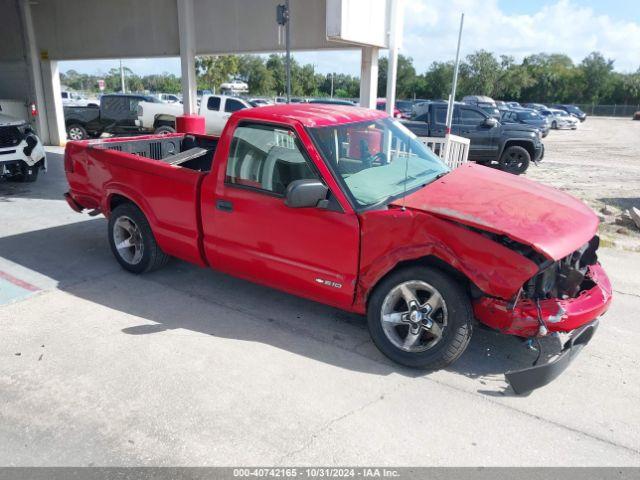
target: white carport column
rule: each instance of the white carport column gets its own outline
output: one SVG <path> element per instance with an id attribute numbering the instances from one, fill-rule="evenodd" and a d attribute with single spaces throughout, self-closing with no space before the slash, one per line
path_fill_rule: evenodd
<path id="1" fill-rule="evenodd" d="M 360 88 L 360 97 L 359 101 L 361 107 L 376 109 L 378 82 L 378 61 L 379 49 L 375 47 L 363 47 L 361 51 L 361 65 Z"/>
<path id="2" fill-rule="evenodd" d="M 29 72 L 29 76 L 31 84 L 31 97 L 29 101 L 35 103 L 38 114 L 35 118 L 35 126 L 38 136 L 44 144 L 50 144 L 49 132 L 46 117 L 46 107 L 39 56 L 36 40 L 31 11 L 31 5 L 29 0 L 23 0 L 19 2 L 25 34 L 26 48 Z"/>
<path id="3" fill-rule="evenodd" d="M 61 93 L 60 79 L 59 74 L 58 62 L 51 60 L 41 60 L 40 68 L 42 76 L 42 82 L 44 93 L 46 109 L 46 121 L 48 126 L 49 136 L 49 140 L 48 144 L 63 146 L 66 142 L 66 131 Z M 40 115 L 44 114 L 40 111 Z"/>
<path id="4" fill-rule="evenodd" d="M 403 16 L 403 0 L 390 0 L 388 17 L 389 21 L 388 32 L 388 42 L 389 46 L 387 78 L 386 99 L 386 113 L 393 117 L 396 96 L 397 64 L 398 50 L 400 47 L 402 36 Z"/>
<path id="5" fill-rule="evenodd" d="M 178 20 L 180 49 L 181 67 L 181 78 L 184 113 L 186 115 L 192 115 L 196 113 L 196 87 L 195 54 L 195 33 L 193 0 L 177 0 Z"/>

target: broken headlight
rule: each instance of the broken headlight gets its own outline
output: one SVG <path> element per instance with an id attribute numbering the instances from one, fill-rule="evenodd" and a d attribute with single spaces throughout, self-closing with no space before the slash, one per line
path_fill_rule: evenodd
<path id="1" fill-rule="evenodd" d="M 540 272 L 526 283 L 523 288 L 523 293 L 525 297 L 533 299 L 556 298 L 574 298 L 582 291 L 591 287 L 591 282 L 586 277 L 589 266 L 597 262 L 596 252 L 599 245 L 599 236 L 594 236 L 591 240 L 569 255 L 558 261 L 542 266 Z"/>

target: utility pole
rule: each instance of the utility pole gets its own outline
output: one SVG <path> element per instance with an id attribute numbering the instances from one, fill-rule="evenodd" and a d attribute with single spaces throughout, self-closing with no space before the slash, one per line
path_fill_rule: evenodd
<path id="1" fill-rule="evenodd" d="M 330 94 L 330 98 L 333 98 L 334 88 L 334 74 L 332 71 L 331 76 L 331 83 Z"/>
<path id="2" fill-rule="evenodd" d="M 459 57 L 464 18 L 464 13 L 462 13 L 461 16 L 458 40 L 456 56 L 454 70 L 454 74 L 452 86 L 452 90 L 449 98 L 446 121 L 446 134 L 451 134 L 451 129 L 454 106 L 457 85 L 459 66 Z"/>
<path id="3" fill-rule="evenodd" d="M 125 86 L 125 74 L 121 58 L 120 61 L 120 67 L 121 85 L 121 89 L 122 93 L 126 93 Z"/>
<path id="4" fill-rule="evenodd" d="M 286 61 L 286 95 L 287 103 L 290 103 L 291 93 L 291 73 L 290 64 L 291 66 L 290 51 L 290 4 L 289 0 L 285 0 L 285 4 L 281 4 L 277 6 L 277 22 L 280 27 L 284 26 L 285 30 Z"/>

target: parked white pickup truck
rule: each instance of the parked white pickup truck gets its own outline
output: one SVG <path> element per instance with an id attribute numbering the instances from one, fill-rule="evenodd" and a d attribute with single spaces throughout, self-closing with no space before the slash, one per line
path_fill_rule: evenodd
<path id="1" fill-rule="evenodd" d="M 7 178 L 14 181 L 33 182 L 37 179 L 40 169 L 46 170 L 46 158 L 44 149 L 40 141 L 26 121 L 9 116 L 0 114 L 0 178 Z"/>
<path id="2" fill-rule="evenodd" d="M 206 134 L 220 135 L 228 119 L 233 112 L 247 108 L 252 108 L 251 104 L 246 100 L 240 98 L 222 95 L 204 95 L 201 101 L 198 114 L 205 118 Z M 183 106 L 179 104 L 140 102 L 137 108 L 138 119 L 135 124 L 142 129 L 152 131 L 156 134 L 169 133 L 175 132 L 175 118 L 183 114 Z"/>

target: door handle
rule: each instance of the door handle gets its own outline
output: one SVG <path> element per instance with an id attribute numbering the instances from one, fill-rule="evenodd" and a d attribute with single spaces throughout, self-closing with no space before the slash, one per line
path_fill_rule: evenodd
<path id="1" fill-rule="evenodd" d="M 233 211 L 233 207 L 232 202 L 218 199 L 217 201 L 216 199 L 216 207 L 217 209 L 222 211 L 231 212 Z"/>

